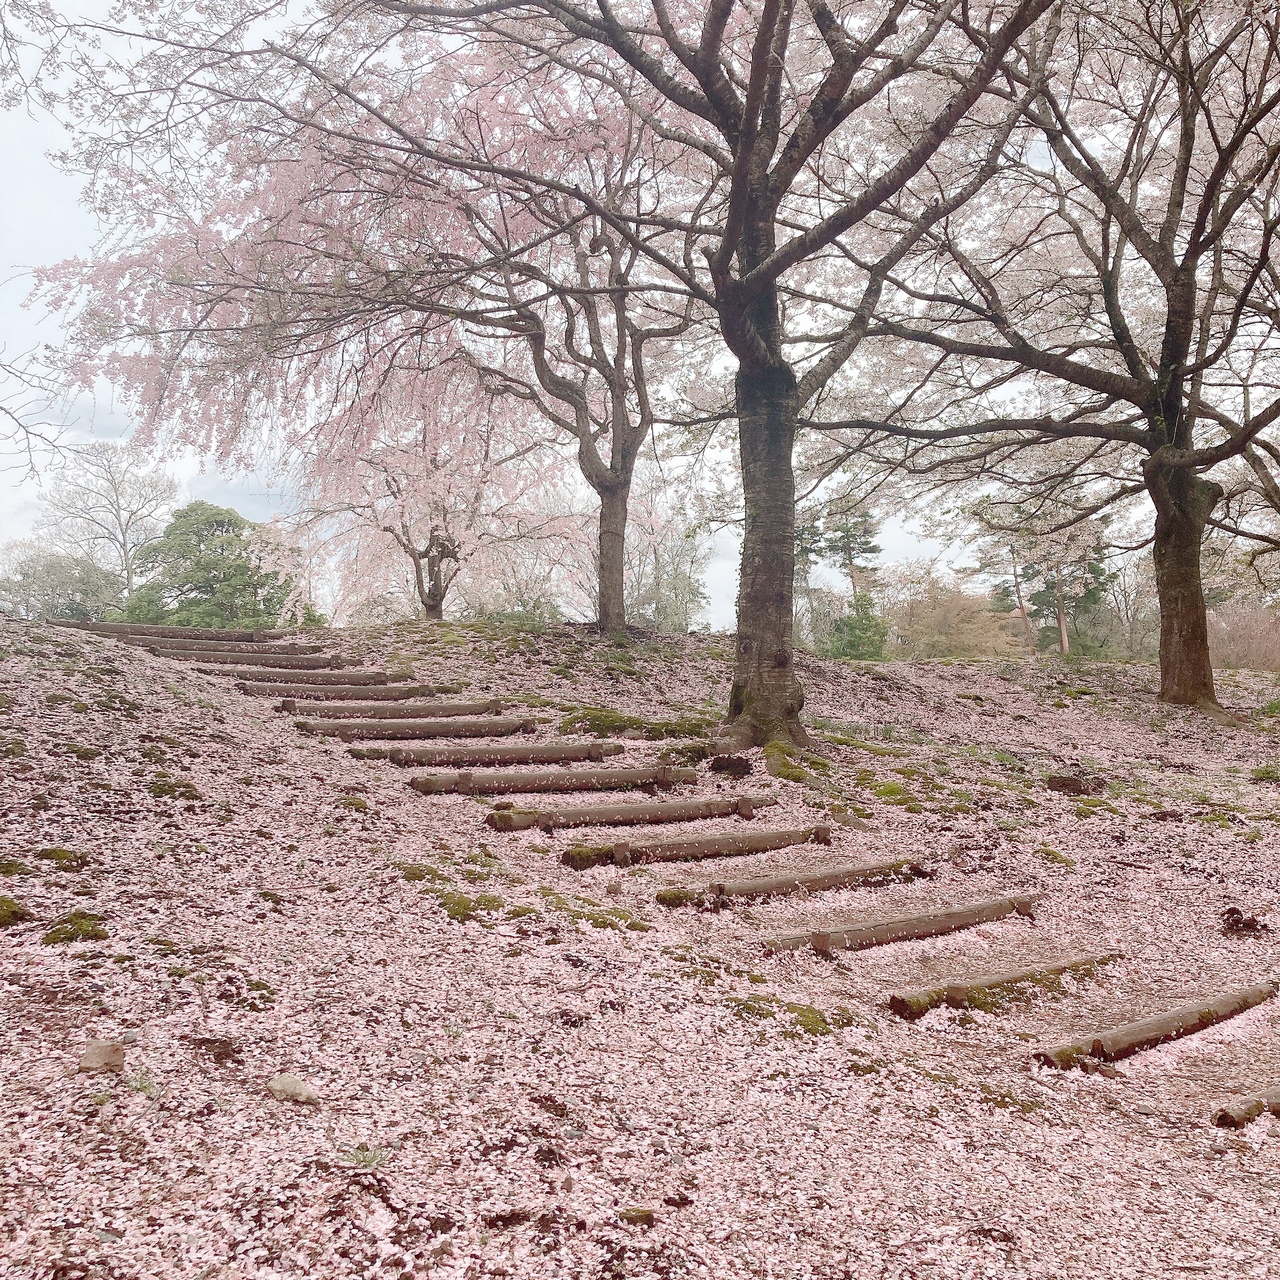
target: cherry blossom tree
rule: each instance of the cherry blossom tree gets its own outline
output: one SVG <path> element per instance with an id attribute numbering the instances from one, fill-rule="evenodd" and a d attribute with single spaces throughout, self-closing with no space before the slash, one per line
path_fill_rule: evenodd
<path id="1" fill-rule="evenodd" d="M 545 499 L 553 487 L 559 456 L 535 433 L 527 432 L 528 415 L 508 398 L 486 394 L 473 370 L 466 367 L 439 381 L 437 393 L 414 430 L 398 420 L 386 423 L 385 434 L 355 459 L 305 455 L 295 466 L 296 508 L 284 522 L 313 549 L 337 548 L 345 612 L 382 583 L 389 565 L 408 570 L 421 617 L 442 619 L 448 591 L 463 568 L 509 552 L 514 543 L 549 538 L 578 539 L 580 524 L 547 507 Z"/>
<path id="2" fill-rule="evenodd" d="M 516 227 L 516 242 L 563 245 L 571 227 L 593 219 L 645 272 L 628 287 L 671 292 L 673 325 L 686 323 L 688 304 L 707 318 L 734 362 L 731 415 L 737 423 L 745 501 L 736 673 L 728 711 L 735 739 L 804 738 L 797 716 L 804 699 L 792 662 L 794 482 L 792 452 L 801 409 L 816 404 L 859 347 L 887 275 L 924 234 L 983 187 L 997 161 L 1021 97 L 1036 93 L 1001 70 L 1015 42 L 1049 9 L 1051 0 L 972 6 L 905 0 L 843 11 L 817 0 L 802 5 L 717 0 L 709 6 L 635 1 L 619 8 L 548 0 L 503 0 L 441 5 L 354 0 L 290 21 L 286 10 L 270 9 L 271 40 L 254 43 L 254 26 L 268 11 L 238 8 L 216 32 L 175 5 L 142 9 L 138 32 L 150 41 L 146 57 L 94 72 L 107 96 L 92 101 L 100 127 L 85 154 L 101 174 L 157 147 L 184 152 L 183 161 L 254 145 L 274 162 L 282 132 L 320 129 L 401 174 L 410 159 L 423 184 L 461 175 L 480 196 L 506 183 L 549 220 L 535 233 Z M 611 199 L 606 184 L 584 180 L 592 144 L 621 119 L 642 132 L 655 163 L 625 203 Z M 561 98 L 585 122 L 568 145 L 526 109 L 532 95 Z M 391 74 L 431 88 L 411 112 L 385 82 Z M 617 296 L 620 285 L 606 278 L 589 289 Z M 281 276 L 279 297 L 294 292 L 294 277 Z M 198 121 L 199 147 L 180 135 Z M 348 276 L 341 271 L 334 294 L 347 296 Z"/>

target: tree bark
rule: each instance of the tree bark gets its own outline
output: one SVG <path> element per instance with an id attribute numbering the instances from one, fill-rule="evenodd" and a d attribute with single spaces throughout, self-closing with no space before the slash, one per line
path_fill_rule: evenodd
<path id="1" fill-rule="evenodd" d="M 1036 647 L 1029 618 L 1023 596 L 1016 556 L 1011 546 L 1010 552 L 1013 569 L 1013 579 L 1017 603 L 1023 626 L 1029 654 L 1034 657 L 1036 653 Z"/>
<path id="2" fill-rule="evenodd" d="M 1070 646 L 1065 605 L 1060 576 L 1055 578 L 1056 616 L 1058 629 L 1060 654 L 1066 656 L 1070 650 Z"/>
<path id="3" fill-rule="evenodd" d="M 624 589 L 625 567 L 625 534 L 627 521 L 630 481 L 599 490 L 600 504 L 598 535 L 598 624 L 601 634 L 611 634 L 624 631 L 626 624 Z"/>
<path id="4" fill-rule="evenodd" d="M 1169 465 L 1157 452 L 1143 464 L 1145 484 L 1156 509 L 1153 555 L 1160 616 L 1160 701 L 1186 705 L 1218 706 L 1208 642 L 1206 609 L 1201 572 L 1201 548 L 1207 521 L 1224 492 L 1219 485 L 1201 477 L 1186 466 Z"/>
<path id="5" fill-rule="evenodd" d="M 745 507 L 745 520 L 737 610 L 738 628 L 735 676 L 730 695 L 729 736 L 745 745 L 762 745 L 777 737 L 801 743 L 809 741 L 797 717 L 804 703 L 803 689 L 795 674 L 793 658 L 793 601 L 795 554 L 795 491 L 792 458 L 798 410 L 796 379 L 786 365 L 756 371 L 738 370 L 735 387 Z"/>

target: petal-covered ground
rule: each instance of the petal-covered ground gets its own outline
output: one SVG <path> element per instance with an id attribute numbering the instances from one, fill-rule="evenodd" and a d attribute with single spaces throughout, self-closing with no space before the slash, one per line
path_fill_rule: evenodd
<path id="1" fill-rule="evenodd" d="M 673 794 L 776 796 L 751 824 L 734 817 L 644 830 L 643 839 L 831 822 L 833 841 L 722 861 L 570 871 L 559 857 L 573 843 L 640 839 L 636 829 L 498 833 L 482 824 L 496 797 L 415 794 L 407 771 L 306 733 L 227 679 L 78 630 L 0 623 L 0 949 L 0 1275 L 78 1280 L 145 1277 L 649 1277 L 1116 1277 L 1280 1275 L 1280 1121 L 1265 1117 L 1236 1133 L 1209 1124 L 1223 1100 L 1280 1084 L 1280 1000 L 1089 1076 L 1033 1066 L 1034 1047 L 1280 976 L 1280 691 L 1271 675 L 1223 674 L 1220 693 L 1238 725 L 1157 704 L 1150 667 L 1037 663 L 892 665 L 802 664 L 816 756 L 747 753 L 752 771 L 740 781 L 710 770 L 704 737 L 727 693 L 730 640 L 713 636 L 610 642 L 568 626 L 536 635 L 496 625 L 409 627 L 325 636 L 350 659 L 530 707 L 541 739 L 606 734 L 626 749 L 608 764 L 697 763 L 698 782 Z M 825 924 L 1017 893 L 1044 892 L 1035 920 L 1014 916 L 962 932 L 823 959 L 809 949 L 770 957 L 764 939 Z M 931 878 L 705 909 L 658 906 L 656 892 L 715 880 L 905 856 L 930 865 Z M 892 990 L 1100 951 L 1121 959 L 986 1012 L 940 1008 L 907 1023 L 885 1007 Z M 122 1073 L 77 1070 L 90 1038 L 125 1043 Z M 319 1106 L 277 1100 L 266 1083 L 286 1071 L 311 1086 Z M 1234 906 L 1259 927 L 1224 931 L 1223 912 Z M 629 798 L 587 792 L 564 804 Z"/>

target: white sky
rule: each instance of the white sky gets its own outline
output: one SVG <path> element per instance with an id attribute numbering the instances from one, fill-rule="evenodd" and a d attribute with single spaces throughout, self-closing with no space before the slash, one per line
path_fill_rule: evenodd
<path id="1" fill-rule="evenodd" d="M 90 252 L 96 237 L 96 219 L 80 202 L 80 181 L 59 172 L 45 156 L 62 144 L 62 129 L 46 117 L 17 109 L 0 115 L 0 172 L 8 177 L 0 187 L 0 348 L 9 362 L 44 343 L 56 342 L 60 332 L 56 318 L 23 305 L 30 290 L 30 269 Z M 185 485 L 187 496 L 233 507 L 252 520 L 268 519 L 278 507 L 278 498 L 255 476 L 224 476 L 205 468 L 193 454 L 175 461 L 170 468 Z M 10 458 L 0 458 L 0 543 L 27 535 L 38 513 L 40 477 L 31 477 Z M 717 534 L 706 580 L 710 600 L 707 621 L 713 629 L 733 629 L 739 540 L 730 531 Z M 128 433 L 131 424 L 104 388 L 96 403 L 88 399 L 66 418 L 61 439 L 72 444 L 95 438 L 115 438 Z M 941 545 L 915 535 L 907 521 L 894 517 L 878 534 L 886 563 L 937 553 Z"/>

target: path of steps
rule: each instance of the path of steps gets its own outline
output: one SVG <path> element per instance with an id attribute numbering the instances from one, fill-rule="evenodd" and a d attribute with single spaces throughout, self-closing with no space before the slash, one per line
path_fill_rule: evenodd
<path id="1" fill-rule="evenodd" d="M 697 770 L 663 765 L 611 766 L 596 763 L 624 752 L 621 743 L 544 740 L 513 745 L 491 739 L 538 731 L 532 718 L 501 715 L 504 701 L 418 702 L 460 687 L 401 682 L 385 671 L 352 670 L 324 646 L 279 632 L 92 624 L 70 624 L 237 681 L 241 693 L 278 699 L 275 709 L 308 733 L 394 744 L 349 747 L 352 756 L 404 766 L 427 765 L 449 771 L 412 776 L 407 784 L 423 796 L 649 791 L 697 784 Z M 777 802 L 772 796 L 716 796 L 642 803 L 622 801 L 572 806 L 499 802 L 483 820 L 500 832 L 737 819 L 751 827 L 664 840 L 574 845 L 561 855 L 564 864 L 580 872 L 599 867 L 728 859 L 815 844 L 831 845 L 834 828 L 824 823 L 802 828 L 761 829 L 756 812 Z M 810 950 L 825 957 L 953 933 L 1018 916 L 1032 921 L 1042 894 L 1010 894 L 993 899 L 830 923 L 822 921 L 760 939 L 770 954 Z M 1274 997 L 1280 983 L 1265 982 L 1037 1049 L 1033 1061 L 1044 1070 L 1101 1069 L 1113 1061 L 1221 1023 Z M 1060 989 L 1063 977 L 1104 981 L 1104 968 L 1120 957 L 1111 953 L 1052 958 L 996 972 L 961 973 L 946 982 L 884 993 L 887 1005 L 902 1017 L 915 1020 L 937 1007 L 991 1009 L 1044 988 Z M 806 870 L 783 869 L 742 879 L 713 878 L 704 890 L 666 889 L 657 895 L 663 906 L 697 905 L 720 911 L 739 902 L 909 881 L 931 874 L 922 860 L 902 858 L 862 863 L 839 862 Z M 1238 1128 L 1265 1113 L 1280 1115 L 1279 1087 L 1238 1099 L 1212 1115 L 1214 1124 Z M 473 765 L 585 764 L 591 767 L 475 771 Z M 471 742 L 398 747 L 397 739 L 471 738 Z"/>

